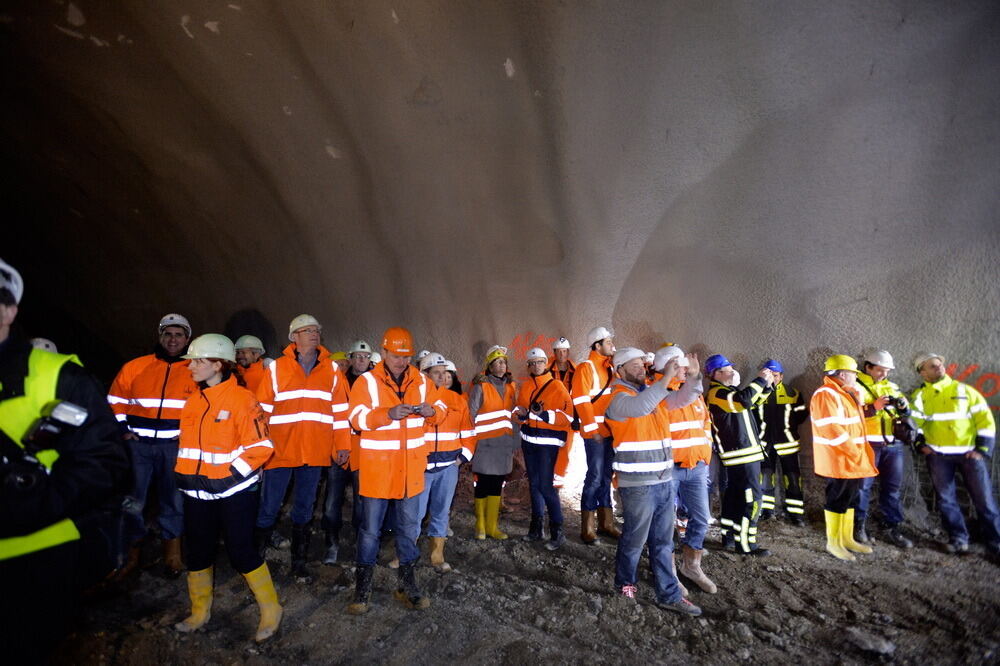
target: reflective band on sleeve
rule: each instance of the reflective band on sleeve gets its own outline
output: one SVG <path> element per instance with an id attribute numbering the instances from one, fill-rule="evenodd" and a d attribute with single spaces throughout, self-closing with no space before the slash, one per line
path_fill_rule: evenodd
<path id="1" fill-rule="evenodd" d="M 130 427 L 130 431 L 139 436 L 140 437 L 151 439 L 176 439 L 180 433 L 179 429 L 169 430 L 156 430 L 144 428 Z"/>
<path id="2" fill-rule="evenodd" d="M 576 405 L 582 404 L 589 401 L 590 400 L 589 396 L 580 396 L 578 397 L 573 399 L 573 404 Z"/>
<path id="3" fill-rule="evenodd" d="M 322 414 L 314 412 L 300 412 L 292 414 L 272 415 L 269 421 L 270 426 L 277 425 L 309 421 L 323 423 L 333 425 L 333 417 L 329 414 Z"/>
<path id="4" fill-rule="evenodd" d="M 107 397 L 107 402 L 112 405 L 117 404 L 127 404 L 130 402 L 126 399 L 118 396 L 110 395 L 110 393 Z"/>

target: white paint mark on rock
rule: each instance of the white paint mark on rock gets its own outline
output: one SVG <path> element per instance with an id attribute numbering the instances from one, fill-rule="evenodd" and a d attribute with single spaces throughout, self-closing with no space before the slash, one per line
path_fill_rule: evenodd
<path id="1" fill-rule="evenodd" d="M 342 153 L 338 150 L 331 144 L 327 143 L 325 146 L 325 151 L 331 158 L 336 159 L 342 159 Z"/>
<path id="2" fill-rule="evenodd" d="M 220 34 L 219 25 L 220 21 L 209 21 L 204 24 L 205 28 L 212 32 L 216 34 Z"/>
<path id="3" fill-rule="evenodd" d="M 282 107 L 282 109 L 285 115 L 290 116 L 292 115 L 292 108 L 286 105 Z"/>
<path id="4" fill-rule="evenodd" d="M 84 34 L 56 24 L 54 24 L 54 27 L 61 32 L 74 38 L 82 40 L 86 38 Z"/>
<path id="5" fill-rule="evenodd" d="M 248 57 L 253 57 L 253 53 L 251 52 L 245 52 L 245 55 Z"/>
<path id="6" fill-rule="evenodd" d="M 391 12 L 391 17 L 393 21 L 395 24 L 399 24 L 399 18 L 397 14 L 393 8 Z"/>
<path id="7" fill-rule="evenodd" d="M 111 44 L 107 41 L 99 38 L 93 35 L 90 35 L 89 38 L 96 46 L 101 47 L 107 47 Z"/>
<path id="8" fill-rule="evenodd" d="M 128 38 L 123 34 L 119 34 L 117 37 L 117 41 L 120 43 L 128 44 L 130 45 L 134 43 L 132 39 Z"/>
<path id="9" fill-rule="evenodd" d="M 240 5 L 234 4 L 228 4 L 227 7 L 236 11 L 242 11 L 242 7 Z"/>
<path id="10" fill-rule="evenodd" d="M 189 38 L 194 39 L 195 36 L 188 27 L 190 20 L 190 15 L 183 15 L 180 20 L 180 25 L 185 32 Z"/>
<path id="11" fill-rule="evenodd" d="M 75 27 L 81 27 L 87 22 L 83 13 L 74 3 L 69 3 L 67 10 L 67 15 L 66 19 L 69 24 Z"/>
<path id="12" fill-rule="evenodd" d="M 513 78 L 515 74 L 515 67 L 513 61 L 508 57 L 504 63 L 504 69 L 508 78 Z"/>

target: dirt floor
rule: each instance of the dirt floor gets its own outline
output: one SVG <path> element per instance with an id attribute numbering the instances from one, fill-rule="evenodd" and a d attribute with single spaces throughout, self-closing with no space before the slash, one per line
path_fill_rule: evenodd
<path id="1" fill-rule="evenodd" d="M 279 635 L 260 647 L 251 640 L 257 623 L 256 605 L 242 578 L 230 569 L 220 548 L 212 618 L 205 629 L 190 636 L 177 633 L 171 625 L 186 616 L 188 604 L 184 579 L 166 580 L 155 563 L 124 586 L 88 603 L 82 627 L 58 648 L 57 661 L 71 663 L 148 664 L 379 663 L 383 664 L 498 663 L 796 663 L 827 664 L 877 662 L 928 664 L 1000 663 L 1000 567 L 977 546 L 964 557 L 942 554 L 932 533 L 913 534 L 918 546 L 905 552 L 877 540 L 874 554 L 846 564 L 825 553 L 821 508 L 814 502 L 806 528 L 772 520 L 762 523 L 761 543 L 772 550 L 772 557 L 747 559 L 717 549 L 719 531 L 712 529 L 703 568 L 719 584 L 719 594 L 709 596 L 691 586 L 691 599 L 705 611 L 700 619 L 680 617 L 654 607 L 648 570 L 643 559 L 638 604 L 613 592 L 614 542 L 585 546 L 578 541 L 579 513 L 567 510 L 568 543 L 555 554 L 519 538 L 528 529 L 522 481 L 510 485 L 510 510 L 501 520 L 512 539 L 474 541 L 468 487 L 457 497 L 446 554 L 455 571 L 443 575 L 421 565 L 417 578 L 433 602 L 426 611 L 409 611 L 391 597 L 397 573 L 383 565 L 393 557 L 391 545 L 384 545 L 376 573 L 372 610 L 362 618 L 344 614 L 351 597 L 353 542 L 342 546 L 343 567 L 321 566 L 322 538 L 317 534 L 312 545 L 314 582 L 297 584 L 288 574 L 288 551 L 269 550 L 269 559 L 285 612 Z M 579 506 L 573 493 L 566 491 L 566 508 Z"/>

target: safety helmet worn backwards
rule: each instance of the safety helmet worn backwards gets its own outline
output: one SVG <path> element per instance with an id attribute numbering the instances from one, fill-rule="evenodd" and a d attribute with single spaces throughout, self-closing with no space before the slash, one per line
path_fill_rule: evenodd
<path id="1" fill-rule="evenodd" d="M 236 363 L 235 346 L 229 338 L 222 334 L 202 334 L 193 340 L 188 349 L 188 353 L 181 357 L 185 359 L 216 359 Z"/>

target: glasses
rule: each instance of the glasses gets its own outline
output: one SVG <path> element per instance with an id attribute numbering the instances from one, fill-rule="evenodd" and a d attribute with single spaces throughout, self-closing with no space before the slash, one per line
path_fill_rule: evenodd
<path id="1" fill-rule="evenodd" d="M 295 334 L 317 334 L 321 331 L 319 329 L 314 327 L 305 328 L 295 331 Z"/>
<path id="2" fill-rule="evenodd" d="M 526 363 L 530 366 L 537 365 L 545 365 L 546 361 L 542 359 L 538 359 L 540 360 L 531 360 Z"/>

